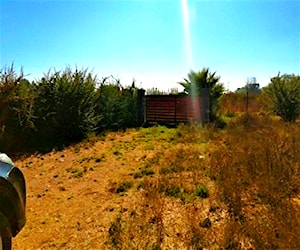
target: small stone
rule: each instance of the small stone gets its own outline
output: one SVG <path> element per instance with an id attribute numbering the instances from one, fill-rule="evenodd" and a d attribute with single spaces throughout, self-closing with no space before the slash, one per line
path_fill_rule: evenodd
<path id="1" fill-rule="evenodd" d="M 92 218 L 87 218 L 86 221 L 87 224 L 91 223 L 93 221 Z"/>

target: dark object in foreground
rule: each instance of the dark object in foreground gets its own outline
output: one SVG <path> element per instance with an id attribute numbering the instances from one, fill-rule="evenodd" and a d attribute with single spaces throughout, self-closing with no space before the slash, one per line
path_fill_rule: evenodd
<path id="1" fill-rule="evenodd" d="M 26 198 L 26 189 L 25 180 L 22 172 L 16 167 L 8 156 L 4 154 L 0 154 L 0 250 L 11 250 L 11 238 L 16 236 L 25 224 L 26 220 L 25 214 Z"/>

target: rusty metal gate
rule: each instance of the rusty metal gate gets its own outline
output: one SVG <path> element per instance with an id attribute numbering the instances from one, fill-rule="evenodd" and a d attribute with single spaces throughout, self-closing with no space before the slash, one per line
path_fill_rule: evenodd
<path id="1" fill-rule="evenodd" d="M 201 114 L 200 113 L 201 108 L 200 105 L 200 98 L 188 96 L 174 95 L 146 95 L 145 98 L 145 118 L 146 122 L 155 122 L 178 123 L 184 123 L 194 121 L 200 121 Z"/>

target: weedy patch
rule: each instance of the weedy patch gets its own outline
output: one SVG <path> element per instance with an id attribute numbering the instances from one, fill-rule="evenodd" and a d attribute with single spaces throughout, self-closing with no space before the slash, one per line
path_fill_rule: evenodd
<path id="1" fill-rule="evenodd" d="M 229 126 L 223 138 L 223 142 L 216 142 L 217 147 L 212 148 L 212 167 L 211 171 L 215 173 L 216 182 L 220 199 L 227 205 L 229 214 L 231 218 L 227 224 L 225 242 L 225 248 L 230 249 L 234 248 L 250 237 L 251 245 L 256 249 L 296 249 L 300 247 L 300 239 L 296 236 L 300 229 L 300 221 L 290 219 L 296 214 L 290 198 L 299 195 L 299 170 L 296 166 L 300 161 L 300 128 L 294 124 L 289 124 L 266 117 L 244 116 Z"/>
<path id="2" fill-rule="evenodd" d="M 185 168 L 181 166 L 173 165 L 171 166 L 161 167 L 159 171 L 160 174 L 165 174 L 176 173 L 180 172 L 185 171 Z"/>
<path id="3" fill-rule="evenodd" d="M 151 176 L 155 174 L 155 172 L 147 165 L 145 165 L 145 166 L 139 169 L 140 170 L 136 172 L 132 174 L 131 174 L 135 179 L 144 177 L 145 176 Z"/>
<path id="4" fill-rule="evenodd" d="M 209 191 L 207 186 L 203 185 L 199 186 L 197 186 L 195 191 L 195 195 L 202 198 L 208 198 L 209 196 Z"/>
<path id="5" fill-rule="evenodd" d="M 109 242 L 111 246 L 115 249 L 121 249 L 122 237 L 121 239 L 122 231 L 121 218 L 122 217 L 118 216 L 116 218 L 111 224 L 108 231 L 109 233 Z"/>
<path id="6" fill-rule="evenodd" d="M 109 133 L 89 145 L 86 141 L 83 145 L 68 149 L 63 152 L 53 152 L 40 158 L 31 157 L 25 160 L 16 162 L 24 171 L 28 181 L 29 190 L 34 190 L 32 195 L 28 195 L 28 224 L 13 242 L 15 249 L 33 249 L 57 247 L 67 249 L 231 249 L 300 249 L 299 193 L 300 187 L 300 124 L 286 123 L 266 117 L 254 116 L 246 118 L 236 115 L 224 130 L 220 130 L 210 126 L 202 128 L 196 125 L 182 126 L 170 129 L 160 126 L 135 130 L 128 132 Z M 61 233 L 61 238 L 54 237 L 58 229 Z M 147 150 L 147 144 L 155 146 L 151 150 Z M 45 213 L 50 218 L 60 218 L 44 220 Z M 59 161 L 61 155 L 65 155 L 64 161 Z M 69 213 L 64 213 L 67 204 Z M 45 192 L 45 185 L 49 188 L 49 192 Z M 88 172 L 92 166 L 93 172 Z"/>
<path id="7" fill-rule="evenodd" d="M 66 171 L 71 174 L 72 174 L 73 179 L 74 178 L 78 178 L 83 177 L 84 173 L 88 170 L 86 168 L 82 169 L 81 169 L 74 167 L 69 167 L 71 168 L 67 168 Z"/>
<path id="8" fill-rule="evenodd" d="M 119 184 L 115 189 L 115 192 L 118 193 L 123 193 L 127 191 L 133 186 L 133 182 L 129 181 L 124 181 L 120 183 Z"/>
<path id="9" fill-rule="evenodd" d="M 165 194 L 166 195 L 171 197 L 178 198 L 182 195 L 179 194 L 181 194 L 181 190 L 180 186 L 172 185 L 167 187 L 163 191 Z"/>

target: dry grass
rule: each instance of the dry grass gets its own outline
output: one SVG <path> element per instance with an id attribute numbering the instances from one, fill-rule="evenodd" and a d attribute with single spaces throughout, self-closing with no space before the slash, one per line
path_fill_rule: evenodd
<path id="1" fill-rule="evenodd" d="M 156 127 L 108 134 L 104 137 L 97 137 L 59 152 L 55 152 L 45 155 L 34 155 L 15 162 L 25 174 L 28 188 L 27 225 L 13 241 L 14 249 L 185 249 L 297 249 L 300 245 L 298 238 L 300 209 L 299 194 L 299 142 L 300 132 L 297 124 L 284 124 L 277 120 L 257 117 L 239 120 L 221 132 L 210 128 L 202 129 L 196 126 L 181 126 L 175 129 Z"/>
<path id="2" fill-rule="evenodd" d="M 299 235 L 300 231 L 299 208 L 293 204 L 293 199 L 299 199 L 300 177 L 299 165 L 300 161 L 300 133 L 299 124 L 288 124 L 266 117 L 254 117 L 244 116 L 233 125 L 229 127 L 227 133 L 213 151 L 212 166 L 212 171 L 216 176 L 218 191 L 221 201 L 227 205 L 229 214 L 229 221 L 226 228 L 225 244 L 230 249 L 235 248 L 240 249 L 243 244 L 256 249 L 300 249 Z"/>

